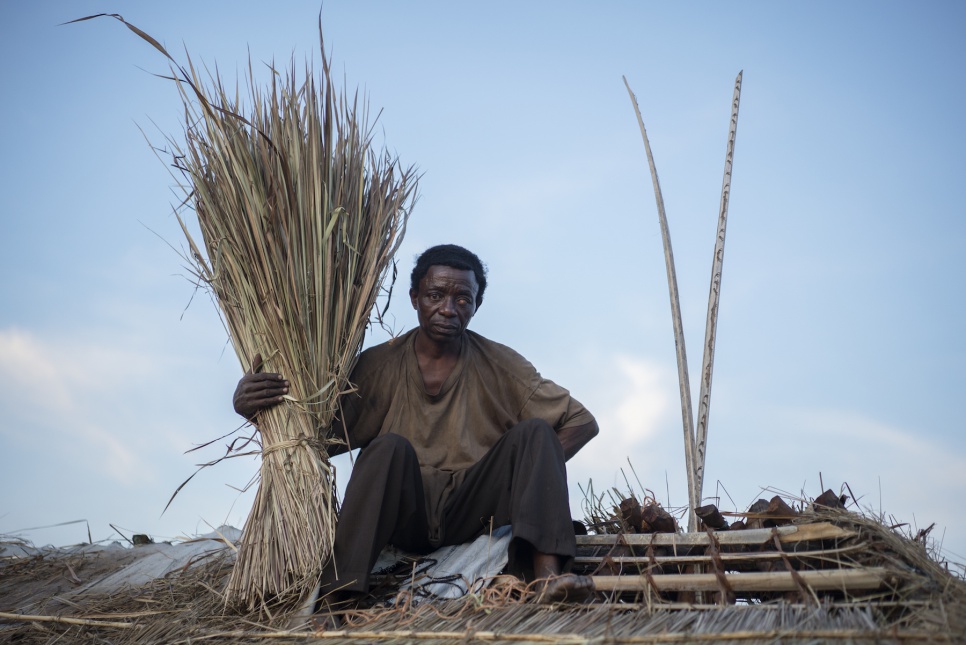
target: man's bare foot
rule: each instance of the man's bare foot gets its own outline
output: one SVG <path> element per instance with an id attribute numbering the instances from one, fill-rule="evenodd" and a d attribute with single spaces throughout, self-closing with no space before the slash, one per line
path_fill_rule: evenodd
<path id="1" fill-rule="evenodd" d="M 336 613 L 328 613 L 323 611 L 313 615 L 310 620 L 310 625 L 314 631 L 318 632 L 337 631 L 342 630 L 344 626 L 342 617 Z"/>
<path id="2" fill-rule="evenodd" d="M 311 618 L 310 624 L 317 632 L 326 631 L 336 631 L 344 628 L 344 620 L 341 614 L 359 597 L 354 594 L 350 595 L 344 592 L 336 592 L 319 599 L 315 612 Z"/>
<path id="3" fill-rule="evenodd" d="M 536 602 L 540 604 L 550 604 L 556 602 L 581 602 L 595 592 L 593 578 L 586 576 L 568 573 L 557 576 L 553 576 L 538 580 L 535 586 L 536 592 Z"/>
<path id="4" fill-rule="evenodd" d="M 366 593 L 338 590 L 319 597 L 315 606 L 315 611 L 311 618 L 310 624 L 317 631 L 335 631 L 343 629 L 344 625 L 343 613 L 358 604 L 361 599 L 365 597 Z"/>

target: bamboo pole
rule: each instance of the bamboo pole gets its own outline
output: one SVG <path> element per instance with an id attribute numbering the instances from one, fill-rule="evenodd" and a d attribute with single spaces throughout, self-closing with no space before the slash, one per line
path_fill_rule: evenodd
<path id="1" fill-rule="evenodd" d="M 739 72 L 735 83 L 721 194 L 716 242 L 714 250 L 703 353 L 701 380 L 694 448 L 695 487 L 698 499 L 702 498 L 704 472 L 714 353 L 725 240 L 732 171 L 742 78 L 743 72 Z"/>
<path id="2" fill-rule="evenodd" d="M 809 524 L 792 525 L 770 528 L 715 532 L 714 536 L 719 545 L 758 545 L 770 542 L 776 533 L 782 543 L 792 543 L 806 541 L 843 539 L 855 536 L 855 532 L 827 522 L 818 522 Z M 689 546 L 704 547 L 710 544 L 708 533 L 690 532 L 685 534 L 669 533 L 641 534 L 609 534 L 577 536 L 577 546 L 611 546 L 615 545 L 685 547 Z"/>
<path id="3" fill-rule="evenodd" d="M 694 436 L 694 427 L 686 352 L 677 282 L 668 224 L 657 172 L 645 127 L 636 97 L 629 85 L 626 77 L 622 77 L 635 111 L 644 143 L 655 195 L 664 248 L 677 360 L 684 435 L 689 503 L 690 510 L 698 507 L 699 494 L 695 477 Z M 696 517 L 689 512 L 689 531 L 695 531 L 697 527 Z"/>
<path id="4" fill-rule="evenodd" d="M 857 544 L 847 547 L 817 550 L 785 552 L 762 552 L 728 553 L 719 554 L 715 557 L 708 555 L 643 556 L 576 556 L 573 561 L 574 565 L 594 565 L 606 562 L 621 565 L 666 565 L 703 564 L 712 565 L 715 559 L 725 563 L 759 562 L 766 560 L 779 560 L 787 557 L 799 561 L 806 559 L 815 560 L 829 560 L 834 556 L 862 550 L 868 548 L 868 544 Z"/>
<path id="5" fill-rule="evenodd" d="M 898 641 L 953 642 L 951 635 L 936 631 L 888 629 L 787 629 L 746 630 L 721 632 L 666 632 L 620 636 L 611 634 L 604 639 L 574 633 L 568 634 L 514 633 L 510 631 L 480 631 L 469 629 L 461 631 L 428 631 L 406 630 L 354 631 L 342 630 L 310 632 L 274 632 L 240 631 L 216 632 L 197 637 L 193 641 L 212 639 L 258 639 L 303 640 L 308 638 L 323 640 L 398 641 L 438 641 L 469 642 L 473 641 L 514 643 L 519 642 L 545 642 L 578 645 L 592 645 L 604 642 L 624 645 L 641 644 L 749 641 L 785 642 L 792 639 L 813 642 L 836 640 L 864 642 Z"/>
<path id="6" fill-rule="evenodd" d="M 652 588 L 660 592 L 671 591 L 716 591 L 720 589 L 719 574 L 664 574 L 635 576 L 625 575 L 593 576 L 595 588 L 599 592 L 622 591 L 642 591 Z M 846 591 L 879 589 L 891 576 L 890 571 L 882 566 L 857 569 L 834 569 L 796 572 L 807 586 L 815 590 L 839 590 Z M 772 592 L 799 591 L 799 586 L 789 571 L 778 572 L 724 573 L 724 577 L 730 589 L 736 592 Z"/>
<path id="7" fill-rule="evenodd" d="M 124 629 L 134 627 L 135 623 L 88 619 L 42 615 L 34 615 L 0 612 L 0 619 L 27 622 L 48 622 L 73 625 L 86 626 L 118 628 Z"/>

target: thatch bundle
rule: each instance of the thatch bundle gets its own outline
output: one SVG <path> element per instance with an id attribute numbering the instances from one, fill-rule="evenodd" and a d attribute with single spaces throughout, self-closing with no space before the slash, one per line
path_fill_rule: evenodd
<path id="1" fill-rule="evenodd" d="M 265 357 L 266 369 L 286 375 L 292 384 L 286 403 L 258 415 L 263 452 L 258 494 L 245 527 L 227 598 L 250 606 L 267 596 L 280 597 L 295 591 L 318 574 L 322 561 L 330 555 L 334 528 L 334 477 L 326 458 L 326 442 L 339 439 L 319 434 L 331 425 L 340 393 L 345 391 L 367 324 L 393 254 L 400 242 L 416 185 L 411 169 L 400 170 L 392 159 L 373 150 L 365 106 L 336 92 L 323 51 L 323 72 L 318 84 L 310 67 L 300 81 L 293 65 L 283 77 L 276 73 L 264 94 L 251 82 L 250 116 L 241 117 L 241 107 L 230 97 L 216 76 L 206 87 L 194 76 L 192 85 L 179 84 L 187 113 L 187 150 L 178 152 L 203 235 L 207 261 L 185 228 L 197 274 L 216 295 L 238 357 L 246 367 L 257 353 Z"/>
<path id="2" fill-rule="evenodd" d="M 284 404 L 259 414 L 258 425 L 263 457 L 256 500 L 246 524 L 227 592 L 227 601 L 251 607 L 270 598 L 278 600 L 299 592 L 316 578 L 325 559 L 330 556 L 335 524 L 334 474 L 327 461 L 326 446 L 340 438 L 326 436 L 336 411 L 338 397 L 350 387 L 348 380 L 393 254 L 401 241 L 408 213 L 415 199 L 416 175 L 385 153 L 374 149 L 365 101 L 337 92 L 323 48 L 321 76 L 309 64 L 301 77 L 293 60 L 287 71 L 272 70 L 269 86 L 259 90 L 249 66 L 247 105 L 224 86 L 217 73 L 201 76 L 189 59 L 186 66 L 178 65 L 158 41 L 114 15 L 169 59 L 185 110 L 185 144 L 170 139 L 175 167 L 182 172 L 186 205 L 194 207 L 203 239 L 203 251 L 183 221 L 192 273 L 215 295 L 237 355 L 246 369 L 260 353 L 266 370 L 284 374 L 292 386 Z"/>

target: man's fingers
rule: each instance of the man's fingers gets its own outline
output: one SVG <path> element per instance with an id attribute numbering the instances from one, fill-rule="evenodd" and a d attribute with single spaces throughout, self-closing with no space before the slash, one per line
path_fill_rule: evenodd
<path id="1" fill-rule="evenodd" d="M 259 373 L 246 376 L 242 381 L 242 386 L 245 391 L 254 393 L 272 389 L 285 390 L 280 393 L 287 393 L 290 383 L 279 374 L 269 373 Z"/>
<path id="2" fill-rule="evenodd" d="M 254 402 L 278 399 L 288 393 L 288 388 L 265 388 L 254 391 L 251 391 L 244 393 L 244 398 Z"/>
<path id="3" fill-rule="evenodd" d="M 234 409 L 239 414 L 250 420 L 261 410 L 278 405 L 289 392 L 290 383 L 281 374 L 258 372 L 263 366 L 263 360 L 261 354 L 256 354 L 253 359 L 250 371 L 241 378 L 236 388 L 233 398 Z"/>

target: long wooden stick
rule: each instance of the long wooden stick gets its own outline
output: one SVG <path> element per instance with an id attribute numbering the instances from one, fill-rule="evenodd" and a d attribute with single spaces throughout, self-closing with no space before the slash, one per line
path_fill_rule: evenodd
<path id="1" fill-rule="evenodd" d="M 935 631 L 887 629 L 786 629 L 697 632 L 663 632 L 651 634 L 608 635 L 604 642 L 622 645 L 738 641 L 786 642 L 793 639 L 813 642 L 834 640 L 855 641 L 896 641 L 953 642 L 949 634 Z M 510 630 L 500 632 L 467 630 L 461 631 L 417 631 L 397 630 L 375 631 L 350 631 L 346 630 L 310 632 L 269 632 L 247 631 L 215 632 L 194 638 L 192 642 L 210 639 L 258 639 L 303 640 L 309 638 L 321 640 L 403 641 L 430 641 L 449 640 L 456 642 L 482 641 L 487 642 L 548 642 L 552 643 L 590 645 L 602 642 L 601 637 L 590 637 L 575 633 L 567 634 L 514 633 Z"/>
<path id="2" fill-rule="evenodd" d="M 689 507 L 693 509 L 698 507 L 699 493 L 695 476 L 694 427 L 686 352 L 677 282 L 668 224 L 657 172 L 645 127 L 636 97 L 628 83 L 626 77 L 622 77 L 636 114 L 644 143 L 655 195 L 664 247 L 677 359 L 682 414 L 689 501 Z M 697 520 L 693 513 L 689 513 L 689 531 L 697 530 Z"/>
<path id="3" fill-rule="evenodd" d="M 0 619 L 27 622 L 49 622 L 75 625 L 120 628 L 130 628 L 136 625 L 134 623 L 64 617 L 44 615 L 32 615 L 0 612 Z"/>
<path id="4" fill-rule="evenodd" d="M 726 553 L 714 556 L 708 555 L 643 556 L 576 556 L 572 562 L 576 565 L 592 565 L 604 562 L 613 563 L 619 565 L 664 565 L 705 564 L 712 565 L 713 561 L 719 561 L 727 563 L 750 562 L 760 562 L 764 560 L 778 560 L 787 557 L 797 560 L 802 560 L 806 559 L 831 561 L 834 556 L 863 550 L 868 548 L 868 544 L 858 544 L 853 546 L 830 549 L 803 551 L 794 551 L 790 553 L 778 552 L 764 552 Z"/>
<path id="5" fill-rule="evenodd" d="M 768 543 L 776 533 L 782 543 L 791 543 L 815 540 L 837 540 L 856 536 L 855 532 L 827 522 L 819 522 L 809 524 L 793 525 L 771 528 L 715 532 L 715 539 L 719 545 L 758 545 Z M 617 545 L 685 547 L 707 547 L 711 541 L 707 533 L 697 532 L 690 532 L 681 534 L 669 533 L 643 534 L 606 534 L 577 536 L 577 546 L 610 546 Z"/>
<path id="6" fill-rule="evenodd" d="M 596 591 L 628 591 L 645 590 L 651 586 L 658 591 L 716 591 L 720 588 L 717 574 L 664 574 L 644 576 L 619 575 L 615 576 L 592 576 Z M 879 567 L 857 569 L 801 571 L 797 572 L 805 584 L 816 590 L 867 590 L 880 588 L 891 575 L 888 569 Z M 768 572 L 764 573 L 722 573 L 733 592 L 763 592 L 798 591 L 798 587 L 790 572 Z"/>
<path id="7" fill-rule="evenodd" d="M 720 202 L 718 224 L 711 276 L 704 345 L 694 453 L 695 483 L 698 499 L 702 497 L 713 365 L 724 249 L 731 181 L 742 77 L 743 72 L 739 72 L 735 83 Z"/>

